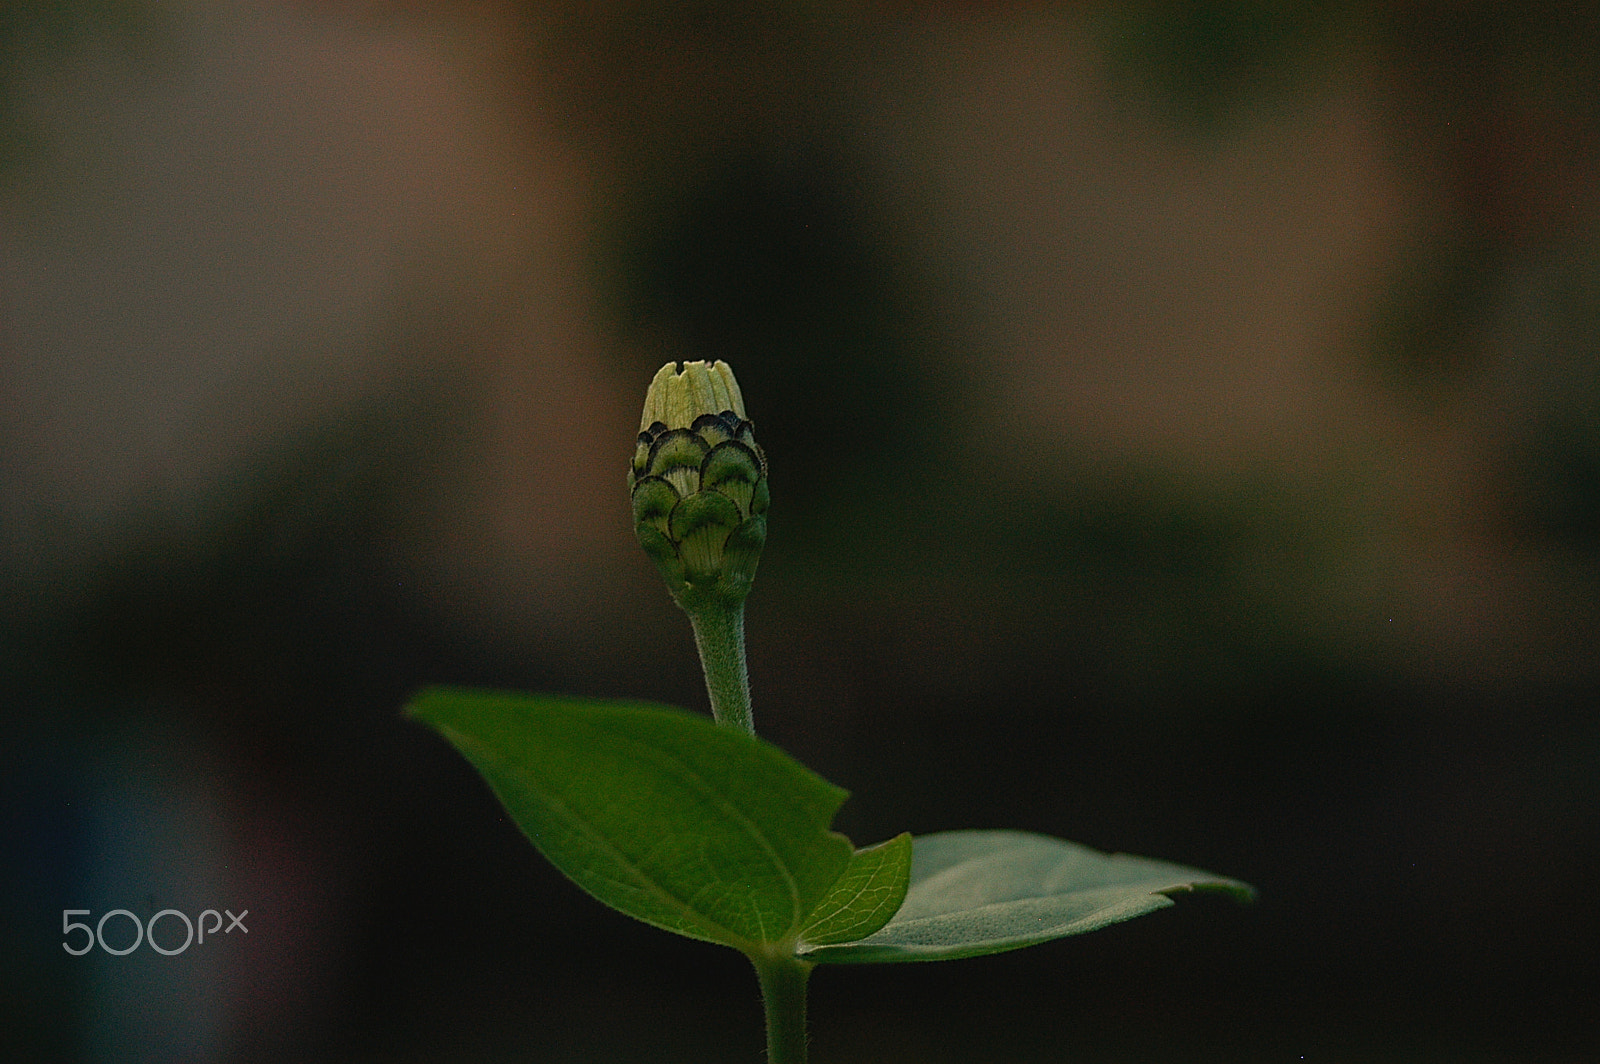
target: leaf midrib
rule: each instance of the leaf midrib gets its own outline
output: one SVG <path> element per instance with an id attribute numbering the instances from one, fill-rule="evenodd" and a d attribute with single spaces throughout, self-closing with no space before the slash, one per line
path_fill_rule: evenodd
<path id="1" fill-rule="evenodd" d="M 755 941 L 712 919 L 647 874 L 587 819 L 576 812 L 546 783 L 546 776 L 520 757 L 500 751 L 486 741 L 441 723 L 440 727 L 459 745 L 464 742 L 498 765 L 516 771 L 511 774 L 530 786 L 553 811 L 558 811 L 571 826 L 633 876 L 643 890 L 687 918 L 692 925 L 706 931 L 710 940 L 745 949 L 768 945 L 783 936 L 770 936 L 760 907 L 753 909 L 764 939 Z M 785 934 L 793 930 L 802 917 L 799 886 L 793 874 L 758 826 L 702 775 L 674 754 L 597 721 L 590 725 L 647 753 L 725 813 L 763 851 L 780 875 L 788 893 L 793 915 Z"/>

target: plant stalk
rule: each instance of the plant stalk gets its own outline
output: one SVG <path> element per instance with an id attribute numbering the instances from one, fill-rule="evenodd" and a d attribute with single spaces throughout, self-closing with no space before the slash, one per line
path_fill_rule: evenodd
<path id="1" fill-rule="evenodd" d="M 732 607 L 709 607 L 689 612 L 706 681 L 713 716 L 718 723 L 742 729 L 753 736 L 754 732 L 744 641 L 744 609 L 742 603 Z"/>
<path id="2" fill-rule="evenodd" d="M 807 982 L 813 965 L 789 955 L 752 957 L 760 984 L 764 1004 L 768 1047 L 768 1064 L 806 1064 L 808 1051 L 806 1030 Z"/>

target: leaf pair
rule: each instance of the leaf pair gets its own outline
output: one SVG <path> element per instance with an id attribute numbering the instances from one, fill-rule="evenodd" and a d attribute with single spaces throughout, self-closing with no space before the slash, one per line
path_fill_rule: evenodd
<path id="1" fill-rule="evenodd" d="M 829 825 L 848 794 L 763 741 L 687 712 L 649 705 L 437 688 L 420 693 L 406 712 L 436 728 L 479 769 L 519 827 L 554 865 L 597 899 L 648 924 L 757 955 L 790 952 L 808 962 L 864 963 L 958 958 L 1002 951 L 1096 929 L 1171 904 L 1168 893 L 1195 888 L 1221 889 L 1248 898 L 1247 885 L 1193 869 L 1124 855 L 1111 856 L 1058 840 L 1015 831 L 965 831 L 896 839 L 858 851 Z"/>

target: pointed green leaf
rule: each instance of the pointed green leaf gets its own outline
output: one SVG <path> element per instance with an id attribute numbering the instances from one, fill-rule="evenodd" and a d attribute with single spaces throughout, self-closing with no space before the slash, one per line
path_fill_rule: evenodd
<path id="1" fill-rule="evenodd" d="M 437 688 L 420 693 L 406 713 L 433 726 L 479 769 L 518 826 L 553 864 L 598 900 L 657 927 L 748 951 L 793 937 L 852 861 L 850 841 L 827 829 L 847 794 L 765 742 L 684 711 L 648 705 Z"/>
<path id="2" fill-rule="evenodd" d="M 822 901 L 808 916 L 802 929 L 798 952 L 803 956 L 809 947 L 826 944 L 851 942 L 872 934 L 886 924 L 902 904 L 908 888 L 912 855 L 912 838 L 908 832 L 886 842 L 855 852 L 847 869 Z"/>
<path id="3" fill-rule="evenodd" d="M 1122 854 L 1110 855 L 1058 839 L 1017 831 L 955 831 L 915 837 L 910 885 L 903 906 L 881 930 L 857 942 L 820 946 L 804 954 L 813 962 L 868 963 L 954 959 L 996 953 L 1094 930 L 1171 905 L 1170 894 L 1200 889 L 1225 891 L 1244 901 L 1254 894 L 1245 883 L 1184 866 Z"/>

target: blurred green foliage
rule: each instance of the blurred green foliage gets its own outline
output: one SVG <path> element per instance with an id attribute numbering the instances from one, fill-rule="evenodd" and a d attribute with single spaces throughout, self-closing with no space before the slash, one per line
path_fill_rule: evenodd
<path id="1" fill-rule="evenodd" d="M 49 146 L 39 130 L 26 114 L 20 83 L 28 74 L 61 63 L 88 40 L 110 37 L 127 46 L 146 36 L 156 23 L 153 10 L 142 0 L 8 0 L 0 5 L 0 180 Z"/>
<path id="2" fill-rule="evenodd" d="M 1159 0 L 1155 2 L 1097 6 L 1094 17 L 1110 67 L 1145 90 L 1146 102 L 1180 128 L 1214 132 L 1233 126 L 1243 116 L 1281 103 L 1322 76 L 1334 50 L 1341 12 L 1336 5 L 1260 0 Z"/>

